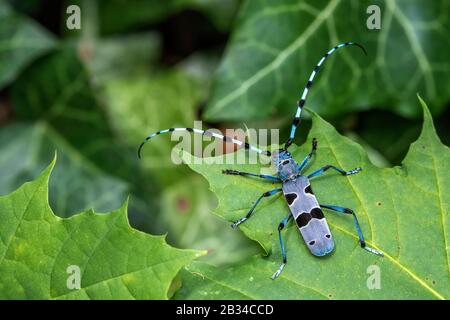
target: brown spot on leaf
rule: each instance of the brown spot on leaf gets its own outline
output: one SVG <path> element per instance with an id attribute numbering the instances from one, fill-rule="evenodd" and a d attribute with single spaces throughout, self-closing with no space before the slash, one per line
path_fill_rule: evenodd
<path id="1" fill-rule="evenodd" d="M 177 198 L 176 203 L 176 207 L 178 211 L 178 213 L 184 214 L 189 208 L 189 202 L 187 198 L 183 196 L 181 196 Z"/>

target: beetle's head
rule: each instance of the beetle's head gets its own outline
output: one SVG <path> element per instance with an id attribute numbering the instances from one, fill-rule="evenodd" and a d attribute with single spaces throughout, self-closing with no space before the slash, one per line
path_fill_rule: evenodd
<path id="1" fill-rule="evenodd" d="M 288 150 L 284 149 L 279 149 L 272 152 L 272 162 L 276 165 L 285 160 L 293 159 L 291 154 Z"/>
<path id="2" fill-rule="evenodd" d="M 276 169 L 281 179 L 284 180 L 292 178 L 297 176 L 297 164 L 293 158 L 290 152 L 285 149 L 280 149 L 273 152 L 272 155 L 272 162 Z"/>

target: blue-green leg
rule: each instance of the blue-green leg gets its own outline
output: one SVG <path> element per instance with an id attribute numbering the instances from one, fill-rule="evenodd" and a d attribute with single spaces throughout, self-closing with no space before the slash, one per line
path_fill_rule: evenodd
<path id="1" fill-rule="evenodd" d="M 277 188 L 272 190 L 271 190 L 264 193 L 258 198 L 246 215 L 242 218 L 241 218 L 232 224 L 231 226 L 233 229 L 235 228 L 242 223 L 250 218 L 254 210 L 262 198 L 271 196 L 283 190 L 281 188 Z"/>
<path id="2" fill-rule="evenodd" d="M 327 165 L 315 171 L 309 175 L 307 176 L 309 180 L 311 178 L 322 174 L 328 170 L 331 169 L 335 170 L 342 174 L 344 176 L 355 174 L 362 170 L 362 168 L 358 167 L 352 170 L 348 171 L 346 171 L 344 170 L 331 165 Z"/>
<path id="3" fill-rule="evenodd" d="M 383 256 L 383 253 L 367 246 L 366 245 L 363 234 L 356 215 L 354 211 L 351 209 L 343 207 L 331 205 L 324 205 L 320 204 L 321 208 L 325 208 L 338 212 L 353 215 L 354 221 L 355 226 L 359 237 L 359 241 L 362 248 L 370 252 L 378 255 Z"/>
<path id="4" fill-rule="evenodd" d="M 302 162 L 298 167 L 297 171 L 300 173 L 308 163 L 314 154 L 317 148 L 317 142 L 316 138 L 313 138 L 312 141 L 312 148 L 310 152 L 304 159 Z"/>
<path id="5" fill-rule="evenodd" d="M 235 170 L 227 169 L 222 171 L 223 174 L 232 175 L 237 175 L 246 176 L 257 177 L 268 180 L 272 181 L 281 182 L 281 179 L 275 176 L 270 175 L 258 174 L 249 173 Z"/>
<path id="6" fill-rule="evenodd" d="M 280 275 L 284 268 L 287 262 L 286 252 L 284 242 L 282 236 L 282 231 L 292 217 L 292 215 L 290 214 L 284 218 L 280 223 L 278 227 L 279 238 L 281 249 L 283 261 L 279 268 L 272 276 L 272 280 L 274 280 Z"/>

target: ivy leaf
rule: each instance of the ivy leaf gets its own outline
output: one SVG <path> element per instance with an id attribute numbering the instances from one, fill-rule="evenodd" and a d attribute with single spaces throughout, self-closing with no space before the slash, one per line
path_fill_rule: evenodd
<path id="1" fill-rule="evenodd" d="M 126 176 L 128 163 L 123 150 L 115 141 L 113 132 L 109 126 L 106 114 L 96 97 L 91 87 L 88 74 L 78 57 L 74 48 L 65 47 L 37 61 L 24 72 L 15 82 L 11 89 L 11 101 L 16 114 L 21 121 L 41 121 L 58 133 L 64 138 L 64 142 L 76 149 L 88 159 L 108 172 L 112 172 Z"/>
<path id="2" fill-rule="evenodd" d="M 61 153 L 60 163 L 50 184 L 50 189 L 59 191 L 51 193 L 50 203 L 63 217 L 88 208 L 104 211 L 118 207 L 132 188 L 131 179 L 139 179 L 138 175 L 130 174 L 134 150 L 126 157 L 122 145 L 115 140 L 114 133 L 109 124 L 105 111 L 98 101 L 91 87 L 89 76 L 77 55 L 73 47 L 65 46 L 37 60 L 19 76 L 12 86 L 10 93 L 12 106 L 20 123 L 11 125 L 3 129 L 0 134 L 0 145 L 4 151 L 8 150 L 0 160 L 7 173 L 0 183 L 0 190 L 2 194 L 10 192 L 19 186 L 24 179 L 31 179 L 47 165 L 50 160 L 49 156 L 55 149 Z M 135 213 L 134 201 L 130 212 Z M 138 209 L 138 215 L 145 211 Z"/>
<path id="3" fill-rule="evenodd" d="M 54 46 L 55 42 L 53 35 L 32 20 L 14 12 L 6 2 L 0 2 L 0 88 L 1 88 L 13 81 L 23 68 L 36 58 L 49 50 Z"/>
<path id="4" fill-rule="evenodd" d="M 328 49 L 342 42 L 353 41 L 363 44 L 369 53 L 367 57 L 356 48 L 346 48 L 326 61 L 314 84 L 307 101 L 307 106 L 324 115 L 333 115 L 377 106 L 391 109 L 405 116 L 419 116 L 419 112 L 410 106 L 414 104 L 414 94 L 419 91 L 433 108 L 433 113 L 438 113 L 444 109 L 450 97 L 448 73 L 450 66 L 446 49 L 450 41 L 446 31 L 450 22 L 447 1 L 435 1 L 431 4 L 423 1 L 325 1 L 321 2 L 311 1 L 277 0 L 269 2 L 259 1 L 245 1 L 241 8 L 238 20 L 224 58 L 218 70 L 211 98 L 205 113 L 206 120 L 234 120 L 267 118 L 276 107 L 282 115 L 293 114 L 299 96 L 313 68 Z M 381 11 L 381 30 L 369 30 L 366 24 L 369 15 L 365 12 L 370 5 L 378 5 Z"/>
<path id="5" fill-rule="evenodd" d="M 7 194 L 18 188 L 26 180 L 31 180 L 43 170 L 51 160 L 51 155 L 54 150 L 59 150 L 59 162 L 53 173 L 53 178 L 49 183 L 50 195 L 50 204 L 60 216 L 65 217 L 89 208 L 102 212 L 112 210 L 120 206 L 126 198 L 130 191 L 130 184 L 122 179 L 108 174 L 66 143 L 64 137 L 44 122 L 38 122 L 34 124 L 17 122 L 0 129 L 0 148 L 2 152 L 0 159 L 0 167 L 3 171 L 0 183 L 0 194 Z"/>
<path id="6" fill-rule="evenodd" d="M 13 193 L 0 197 L 0 239 L 0 298 L 5 299 L 166 299 L 171 282 L 181 267 L 203 253 L 199 251 L 175 249 L 166 244 L 163 236 L 152 236 L 133 229 L 129 226 L 126 210 L 127 203 L 120 209 L 104 214 L 98 214 L 91 210 L 76 215 L 68 219 L 62 219 L 55 216 L 48 204 L 48 181 L 54 162 L 34 181 L 26 183 Z M 69 275 L 66 270 L 70 266 L 78 266 L 81 274 L 81 289 L 68 289 L 67 282 Z"/>
<path id="7" fill-rule="evenodd" d="M 369 253 L 359 247 L 358 238 L 351 216 L 323 210 L 335 239 L 336 248 L 334 253 L 324 258 L 318 258 L 311 255 L 305 245 L 295 224 L 291 223 L 284 233 L 286 243 L 288 263 L 278 279 L 273 281 L 269 278 L 281 262 L 277 228 L 279 223 L 289 212 L 282 195 L 263 200 L 256 210 L 253 217 L 239 227 L 250 238 L 259 242 L 270 255 L 266 257 L 255 256 L 246 264 L 224 270 L 201 264 L 193 264 L 187 268 L 186 274 L 196 278 L 196 285 L 191 278 L 178 294 L 178 298 L 201 299 L 206 295 L 210 298 L 232 298 L 279 299 L 333 298 L 343 299 L 450 299 L 449 255 L 450 201 L 450 181 L 447 177 L 450 170 L 450 149 L 441 143 L 435 132 L 430 112 L 423 101 L 424 121 L 421 135 L 411 147 L 401 166 L 392 168 L 378 168 L 371 164 L 365 152 L 361 146 L 338 134 L 335 129 L 316 114 L 312 113 L 313 125 L 307 141 L 316 136 L 318 143 L 317 154 L 305 172 L 330 164 L 349 170 L 360 166 L 364 170 L 358 174 L 346 177 L 333 173 L 327 173 L 310 181 L 319 203 L 350 207 L 357 213 L 367 244 L 383 252 L 386 256 L 380 257 Z M 209 181 L 211 190 L 217 194 L 219 204 L 215 212 L 229 222 L 244 216 L 259 195 L 275 187 L 273 183 L 237 176 L 227 176 L 220 174 L 224 168 L 259 173 L 261 165 L 212 165 L 191 164 L 191 168 L 200 173 Z M 311 148 L 308 143 L 298 148 L 292 148 L 294 158 L 301 161 Z M 369 276 L 379 270 L 381 289 L 370 289 Z"/>

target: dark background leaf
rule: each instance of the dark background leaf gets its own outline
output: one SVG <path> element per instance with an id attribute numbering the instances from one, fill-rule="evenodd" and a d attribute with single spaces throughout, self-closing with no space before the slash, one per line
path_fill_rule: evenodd
<path id="1" fill-rule="evenodd" d="M 435 1 L 431 3 L 424 1 L 304 1 L 280 0 L 269 3 L 246 0 L 240 10 L 239 17 L 224 58 L 218 70 L 217 78 L 205 116 L 208 120 L 236 120 L 267 117 L 275 107 L 283 114 L 292 117 L 295 111 L 295 103 L 313 68 L 324 54 L 338 43 L 353 41 L 363 44 L 370 55 L 366 57 L 356 48 L 346 48 L 325 62 L 323 69 L 318 76 L 306 105 L 325 115 L 334 115 L 374 107 L 387 108 L 408 117 L 420 115 L 420 111 L 414 107 L 414 96 L 418 92 L 430 103 L 433 113 L 440 114 L 448 101 L 450 85 L 446 76 L 450 67 L 445 48 L 449 46 L 448 1 Z M 381 30 L 369 30 L 366 26 L 366 10 L 369 5 L 378 5 L 382 10 Z"/>
<path id="2" fill-rule="evenodd" d="M 53 35 L 31 19 L 16 13 L 4 2 L 0 2 L 0 88 L 1 88 L 13 81 L 18 74 L 32 61 L 37 57 L 45 53 L 55 45 L 55 40 Z"/>

